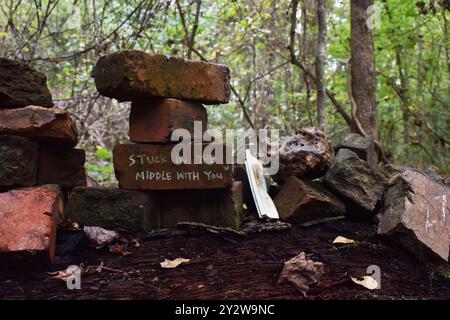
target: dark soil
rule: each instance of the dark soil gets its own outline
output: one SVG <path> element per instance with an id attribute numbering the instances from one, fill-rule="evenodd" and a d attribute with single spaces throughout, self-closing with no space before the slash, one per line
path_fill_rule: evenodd
<path id="1" fill-rule="evenodd" d="M 255 234 L 244 237 L 236 235 L 219 235 L 204 231 L 181 231 L 161 237 L 141 240 L 140 246 L 129 249 L 132 253 L 126 256 L 110 253 L 107 248 L 97 250 L 88 246 L 85 241 L 81 241 L 75 250 L 57 258 L 52 266 L 41 271 L 24 271 L 8 270 L 0 272 L 0 299 L 7 299 L 450 299 L 450 273 L 447 265 L 424 265 L 400 248 L 376 236 L 375 226 L 343 220 L 306 228 L 296 227 L 282 231 L 272 231 Z M 289 283 L 277 284 L 284 262 L 302 252 L 306 252 L 308 258 L 325 263 L 325 272 L 320 283 L 312 285 L 306 298 Z M 95 271 L 82 275 L 82 290 L 68 290 L 64 281 L 51 278 L 47 272 L 61 270 L 72 264 L 96 266 L 103 262 L 109 269 L 100 273 Z M 381 268 L 381 290 L 370 291 L 352 282 L 349 277 L 366 275 L 366 268 L 373 263 Z M 191 262 L 172 269 L 162 269 L 159 264 L 166 258 L 173 259 L 178 257 L 189 258 Z M 356 240 L 357 244 L 345 245 L 332 245 L 332 240 L 339 235 Z"/>

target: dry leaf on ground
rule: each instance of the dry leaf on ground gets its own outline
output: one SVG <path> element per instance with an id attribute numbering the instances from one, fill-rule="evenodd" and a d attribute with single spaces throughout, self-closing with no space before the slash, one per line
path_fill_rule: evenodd
<path id="1" fill-rule="evenodd" d="M 289 260 L 284 263 L 283 269 L 280 275 L 278 283 L 287 282 L 291 282 L 305 297 L 310 285 L 319 282 L 320 278 L 324 271 L 324 265 L 320 262 L 316 262 L 312 260 L 307 260 L 304 252 L 301 252 L 300 254 Z"/>
<path id="2" fill-rule="evenodd" d="M 370 290 L 373 290 L 377 288 L 378 287 L 378 283 L 373 277 L 369 276 L 364 276 L 360 278 L 358 278 L 350 277 L 353 282 L 366 288 Z"/>
<path id="3" fill-rule="evenodd" d="M 181 258 L 177 258 L 174 260 L 170 260 L 166 259 L 162 262 L 160 264 L 162 268 L 175 268 L 179 266 L 180 264 L 190 262 L 190 259 Z"/>
<path id="4" fill-rule="evenodd" d="M 109 249 L 111 253 L 116 253 L 121 254 L 125 256 L 132 254 L 132 253 L 127 250 L 127 245 L 125 244 L 114 244 L 110 246 Z"/>
<path id="5" fill-rule="evenodd" d="M 71 277 L 75 275 L 78 272 L 83 271 L 82 268 L 74 266 L 69 266 L 67 269 L 54 272 L 48 272 L 48 274 L 52 275 L 52 278 L 55 279 L 66 281 Z"/>
<path id="6" fill-rule="evenodd" d="M 335 244 L 354 244 L 355 242 L 354 240 L 346 238 L 342 236 L 337 236 L 333 241 L 332 243 Z"/>

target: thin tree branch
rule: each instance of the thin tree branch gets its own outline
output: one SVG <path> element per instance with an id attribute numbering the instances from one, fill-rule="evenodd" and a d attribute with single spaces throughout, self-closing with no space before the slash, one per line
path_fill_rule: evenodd
<path id="1" fill-rule="evenodd" d="M 296 55 L 294 45 L 295 47 L 295 34 L 296 36 L 295 28 L 297 24 L 297 18 L 296 16 L 299 0 L 292 0 L 292 10 L 290 20 L 290 41 L 287 47 L 289 51 L 290 55 L 290 60 L 292 64 L 298 67 L 314 82 L 316 82 L 316 78 L 313 74 L 299 59 Z M 350 117 L 345 110 L 343 105 L 337 100 L 334 93 L 328 89 L 324 89 L 326 94 L 335 107 L 337 112 L 339 113 L 350 127 L 352 127 L 352 121 Z"/>

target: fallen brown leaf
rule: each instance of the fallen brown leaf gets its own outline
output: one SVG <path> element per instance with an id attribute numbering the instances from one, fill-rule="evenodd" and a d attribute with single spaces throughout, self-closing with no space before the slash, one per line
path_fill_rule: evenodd
<path id="1" fill-rule="evenodd" d="M 305 297 L 310 285 L 319 282 L 320 278 L 324 271 L 324 265 L 320 262 L 316 262 L 312 260 L 307 260 L 304 252 L 301 252 L 300 254 L 289 260 L 284 263 L 283 269 L 280 275 L 278 283 L 288 282 L 292 283 Z"/>

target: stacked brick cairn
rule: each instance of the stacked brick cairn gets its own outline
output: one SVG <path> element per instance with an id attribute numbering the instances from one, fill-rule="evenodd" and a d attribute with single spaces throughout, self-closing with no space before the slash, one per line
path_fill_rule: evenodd
<path id="1" fill-rule="evenodd" d="M 55 250 L 57 224 L 64 211 L 63 192 L 74 187 L 86 185 L 86 177 L 84 169 L 85 155 L 84 151 L 73 147 L 79 142 L 77 130 L 69 115 L 62 110 L 53 107 L 52 98 L 46 84 L 46 77 L 42 74 L 24 64 L 5 58 L 0 58 L 0 226 L 0 261 L 8 259 L 52 261 Z"/>
<path id="2" fill-rule="evenodd" d="M 95 84 L 100 94 L 122 101 L 131 101 L 129 138 L 133 143 L 116 145 L 113 151 L 114 166 L 120 189 L 94 188 L 75 188 L 69 196 L 67 214 L 71 220 L 84 225 L 94 225 L 110 228 L 120 227 L 136 231 L 175 227 L 178 222 L 195 222 L 224 227 L 239 228 L 242 214 L 242 182 L 233 182 L 233 166 L 224 164 L 194 164 L 194 149 L 201 152 L 207 145 L 202 143 L 202 131 L 207 127 L 207 114 L 203 104 L 228 103 L 230 94 L 229 71 L 227 66 L 185 60 L 161 55 L 150 55 L 140 51 L 131 50 L 119 52 L 102 57 L 95 66 Z M 183 129 L 192 136 L 187 150 L 191 150 L 191 164 L 175 164 L 170 157 L 176 142 L 171 141 L 172 132 L 176 129 Z M 202 121 L 202 129 L 194 136 L 194 121 Z M 216 150 L 221 150 L 225 153 L 231 151 L 222 145 L 216 145 Z"/>

